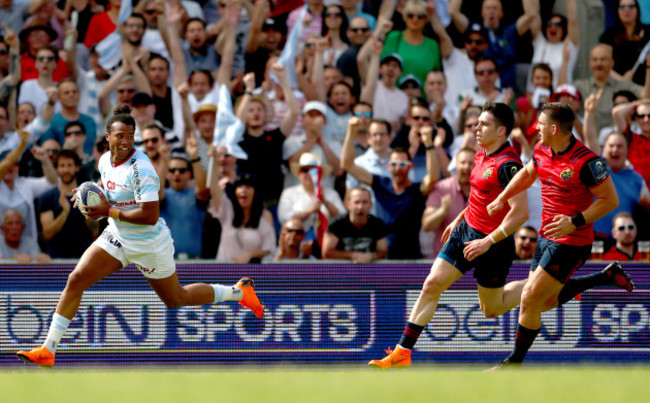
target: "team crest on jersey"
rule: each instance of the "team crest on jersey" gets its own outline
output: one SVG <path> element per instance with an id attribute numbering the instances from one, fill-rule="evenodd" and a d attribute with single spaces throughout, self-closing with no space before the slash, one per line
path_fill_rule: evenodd
<path id="1" fill-rule="evenodd" d="M 482 176 L 484 180 L 488 178 L 492 175 L 494 169 L 490 168 L 485 171 L 484 172 Z"/>
<path id="2" fill-rule="evenodd" d="M 565 180 L 568 180 L 573 176 L 574 172 L 574 171 L 569 169 L 565 169 L 560 173 L 560 177 Z"/>

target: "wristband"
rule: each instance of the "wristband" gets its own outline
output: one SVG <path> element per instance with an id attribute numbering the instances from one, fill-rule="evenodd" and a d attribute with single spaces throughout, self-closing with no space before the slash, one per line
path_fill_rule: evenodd
<path id="1" fill-rule="evenodd" d="M 199 162 L 201 161 L 200 157 L 198 157 L 196 158 L 191 160 L 190 162 L 193 163 Z"/>
<path id="2" fill-rule="evenodd" d="M 110 207 L 109 212 L 109 217 L 114 219 L 115 220 L 120 221 L 120 211 L 119 209 L 114 207 Z"/>
<path id="3" fill-rule="evenodd" d="M 488 235 L 488 236 L 492 244 L 496 244 L 497 243 L 491 234 Z"/>
<path id="4" fill-rule="evenodd" d="M 582 213 L 582 212 L 571 217 L 571 221 L 575 227 L 579 227 L 586 224 L 586 221 Z"/>
<path id="5" fill-rule="evenodd" d="M 425 146 L 425 150 L 431 150 L 436 148 L 435 145 L 431 145 L 429 146 Z"/>
<path id="6" fill-rule="evenodd" d="M 501 224 L 499 227 L 499 228 L 506 239 L 509 236 Z"/>

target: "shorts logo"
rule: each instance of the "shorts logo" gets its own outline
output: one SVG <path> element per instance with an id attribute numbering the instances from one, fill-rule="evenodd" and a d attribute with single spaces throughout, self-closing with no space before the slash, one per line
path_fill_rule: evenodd
<path id="1" fill-rule="evenodd" d="M 493 171 L 493 169 L 492 168 L 488 168 L 485 172 L 484 170 L 483 176 L 482 174 L 483 179 L 487 179 L 492 175 Z"/>
<path id="2" fill-rule="evenodd" d="M 143 274 L 152 274 L 154 273 L 156 269 L 155 268 L 151 268 L 151 269 L 138 265 L 138 267 Z"/>
<path id="3" fill-rule="evenodd" d="M 121 243 L 116 239 L 114 237 L 109 231 L 103 231 L 101 235 L 101 239 L 102 238 L 109 243 L 118 248 L 122 247 L 121 246 Z"/>
<path id="4" fill-rule="evenodd" d="M 560 173 L 560 177 L 565 180 L 568 180 L 573 176 L 574 172 L 573 170 L 567 169 L 565 170 L 564 170 Z"/>

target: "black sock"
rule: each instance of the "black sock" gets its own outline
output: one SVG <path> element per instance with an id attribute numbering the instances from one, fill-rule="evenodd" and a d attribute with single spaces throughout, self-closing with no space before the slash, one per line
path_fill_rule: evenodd
<path id="1" fill-rule="evenodd" d="M 424 327 L 410 322 L 407 322 L 406 326 L 398 344 L 402 347 L 407 349 L 412 350 Z"/>
<path id="2" fill-rule="evenodd" d="M 586 290 L 597 286 L 610 285 L 612 281 L 610 276 L 605 273 L 599 272 L 571 279 L 569 279 L 558 295 L 558 304 L 561 305 L 569 301 L 579 294 Z"/>
<path id="3" fill-rule="evenodd" d="M 506 359 L 512 363 L 522 363 L 528 350 L 533 343 L 538 334 L 540 329 L 530 329 L 526 328 L 518 323 L 515 345 L 514 349 L 510 356 Z"/>

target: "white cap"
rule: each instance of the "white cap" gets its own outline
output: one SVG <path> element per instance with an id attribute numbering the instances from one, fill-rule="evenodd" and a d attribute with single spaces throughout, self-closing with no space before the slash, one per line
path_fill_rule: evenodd
<path id="1" fill-rule="evenodd" d="M 324 103 L 317 101 L 308 101 L 303 108 L 303 114 L 307 114 L 309 112 L 313 110 L 315 110 L 326 116 L 327 107 Z"/>

